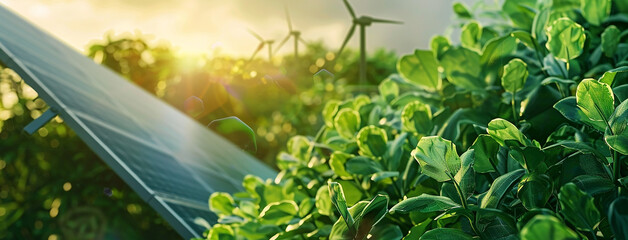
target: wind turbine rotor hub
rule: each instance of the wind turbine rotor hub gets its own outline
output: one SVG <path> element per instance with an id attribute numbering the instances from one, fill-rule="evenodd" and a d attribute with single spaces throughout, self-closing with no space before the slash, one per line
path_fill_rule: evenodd
<path id="1" fill-rule="evenodd" d="M 360 17 L 355 19 L 352 21 L 356 24 L 365 26 L 369 26 L 373 23 L 373 19 L 370 17 L 366 16 L 362 16 Z"/>

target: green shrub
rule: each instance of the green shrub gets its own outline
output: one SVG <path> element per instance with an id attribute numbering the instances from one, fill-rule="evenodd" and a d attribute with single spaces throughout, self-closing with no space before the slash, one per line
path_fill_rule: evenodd
<path id="1" fill-rule="evenodd" d="M 506 0 L 500 8 L 489 6 L 471 11 L 461 4 L 453 5 L 461 26 L 461 44 L 453 45 L 443 36 L 434 37 L 429 50 L 419 50 L 398 60 L 398 73 L 381 82 L 378 96 L 361 95 L 348 100 L 328 102 L 322 113 L 325 123 L 314 137 L 295 136 L 288 142 L 286 151 L 277 156 L 277 166 L 282 170 L 274 180 L 263 180 L 253 176 L 245 177 L 243 184 L 245 191 L 234 194 L 214 193 L 209 200 L 210 209 L 220 216 L 219 222 L 207 231 L 207 239 L 474 239 L 627 239 L 626 196 L 628 140 L 628 27 L 628 4 L 621 0 L 546 1 L 526 0 Z"/>

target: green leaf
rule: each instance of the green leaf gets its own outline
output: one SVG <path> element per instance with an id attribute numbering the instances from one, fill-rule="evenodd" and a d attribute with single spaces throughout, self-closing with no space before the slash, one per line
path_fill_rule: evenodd
<path id="1" fill-rule="evenodd" d="M 374 174 L 371 176 L 371 180 L 375 182 L 379 182 L 386 179 L 399 176 L 399 172 L 395 171 L 382 171 L 384 172 L 379 172 Z"/>
<path id="2" fill-rule="evenodd" d="M 334 224 L 329 235 L 329 239 L 332 240 L 350 240 L 354 238 L 349 234 L 351 234 L 346 224 L 343 220 L 344 219 L 340 218 Z"/>
<path id="3" fill-rule="evenodd" d="M 580 239 L 577 234 L 570 229 L 563 223 L 554 216 L 544 215 L 538 215 L 533 218 L 522 228 L 521 233 L 521 239 L 524 240 L 552 239 L 569 240 L 576 240 Z"/>
<path id="4" fill-rule="evenodd" d="M 397 69 L 400 75 L 407 81 L 418 85 L 429 91 L 434 91 L 441 88 L 442 83 L 438 73 L 438 63 L 435 58 L 434 54 L 430 51 L 424 50 L 415 50 L 414 54 L 402 56 L 397 63 Z"/>
<path id="5" fill-rule="evenodd" d="M 523 29 L 530 30 L 532 26 L 533 21 L 536 14 L 535 10 L 536 0 L 506 0 L 502 7 L 503 12 L 507 14 L 515 26 Z"/>
<path id="6" fill-rule="evenodd" d="M 543 80 L 541 83 L 542 85 L 557 84 L 563 84 L 568 85 L 577 83 L 573 80 L 569 79 L 564 79 L 556 77 L 548 77 L 544 79 Z"/>
<path id="7" fill-rule="evenodd" d="M 514 159 L 518 161 L 522 166 L 530 172 L 536 172 L 543 173 L 547 170 L 547 166 L 545 162 L 545 155 L 543 151 L 536 147 L 526 147 L 519 149 L 514 149 L 509 151 L 509 155 Z"/>
<path id="8" fill-rule="evenodd" d="M 284 201 L 275 202 L 268 205 L 262 210 L 260 214 L 261 222 L 264 224 L 279 225 L 288 224 L 292 219 L 296 217 L 298 211 L 298 207 L 294 201 L 288 200 L 282 200 Z"/>
<path id="9" fill-rule="evenodd" d="M 330 166 L 334 173 L 342 178 L 349 179 L 352 177 L 350 173 L 346 171 L 345 166 L 347 160 L 355 156 L 352 156 L 354 155 L 338 151 L 337 151 L 333 153 L 332 154 L 330 158 Z"/>
<path id="10" fill-rule="evenodd" d="M 450 82 L 459 87 L 471 90 L 483 90 L 487 84 L 481 77 L 481 72 L 480 57 L 478 53 L 463 47 L 456 47 L 454 48 L 450 48 L 445 52 L 444 52 L 440 62 L 444 70 L 444 72 Z"/>
<path id="11" fill-rule="evenodd" d="M 603 177 L 595 175 L 580 175 L 571 181 L 580 189 L 581 189 L 588 194 L 592 196 L 609 192 L 616 189 L 616 187 L 610 179 Z"/>
<path id="12" fill-rule="evenodd" d="M 612 86 L 615 81 L 615 79 L 619 79 L 622 77 L 628 77 L 628 66 L 624 66 L 622 67 L 616 68 L 605 72 L 602 77 L 600 77 L 599 81 L 607 84 Z"/>
<path id="13" fill-rule="evenodd" d="M 433 127 L 432 118 L 432 114 L 430 106 L 419 101 L 415 101 L 406 105 L 403 109 L 401 115 L 402 128 L 404 131 L 426 135 L 430 133 Z"/>
<path id="14" fill-rule="evenodd" d="M 234 116 L 223 118 L 211 121 L 208 125 L 210 129 L 219 134 L 238 146 L 247 151 L 257 152 L 257 147 L 255 133 L 248 125 L 238 118 Z"/>
<path id="15" fill-rule="evenodd" d="M 519 142 L 523 146 L 529 145 L 529 140 L 511 123 L 506 120 L 498 118 L 489 122 L 487 131 L 490 136 L 502 146 L 507 146 L 505 141 L 512 140 Z"/>
<path id="16" fill-rule="evenodd" d="M 609 85 L 592 79 L 586 79 L 581 81 L 577 88 L 576 94 L 577 105 L 587 117 L 590 120 L 594 122 L 603 124 L 606 126 L 607 122 L 614 110 L 614 96 Z"/>
<path id="17" fill-rule="evenodd" d="M 474 170 L 480 173 L 495 172 L 497 164 L 497 154 L 499 150 L 499 144 L 490 136 L 486 134 L 480 134 L 476 139 L 471 148 L 474 149 L 475 158 L 475 162 L 473 166 Z"/>
<path id="18" fill-rule="evenodd" d="M 402 231 L 398 225 L 394 224 L 379 224 L 372 229 L 370 233 L 370 238 L 368 239 L 382 239 L 399 240 L 403 238 L 403 234 Z"/>
<path id="19" fill-rule="evenodd" d="M 468 9 L 464 4 L 459 2 L 455 2 L 453 5 L 453 10 L 458 17 L 463 18 L 471 18 L 472 16 Z"/>
<path id="20" fill-rule="evenodd" d="M 602 42 L 601 46 L 602 50 L 606 57 L 612 57 L 614 56 L 617 49 L 617 47 L 620 41 L 620 36 L 621 32 L 620 31 L 616 26 L 612 25 L 607 27 L 601 36 Z"/>
<path id="21" fill-rule="evenodd" d="M 499 204 L 504 196 L 515 184 L 525 173 L 525 169 L 518 169 L 505 174 L 495 179 L 495 180 L 489 189 L 486 193 L 480 204 L 481 208 L 498 208 Z"/>
<path id="22" fill-rule="evenodd" d="M 377 162 L 368 157 L 363 156 L 359 156 L 350 159 L 346 162 L 345 167 L 348 172 L 352 174 L 362 175 L 365 176 L 373 174 L 382 171 L 381 165 Z"/>
<path id="23" fill-rule="evenodd" d="M 531 34 L 531 33 L 525 31 L 517 30 L 518 31 L 513 31 L 511 34 L 511 36 L 517 39 L 529 48 L 534 49 L 536 49 L 537 44 Z"/>
<path id="24" fill-rule="evenodd" d="M 402 239 L 404 240 L 418 240 L 429 228 L 430 222 L 431 224 L 433 220 L 430 218 L 428 218 L 424 221 L 419 223 L 410 229 L 409 233 Z"/>
<path id="25" fill-rule="evenodd" d="M 546 29 L 546 33 L 548 37 L 546 47 L 556 58 L 566 62 L 579 56 L 582 52 L 586 38 L 583 27 L 568 18 L 560 18 L 551 23 Z"/>
<path id="26" fill-rule="evenodd" d="M 455 146 L 451 141 L 443 139 L 444 138 L 433 136 L 421 138 L 416 148 L 412 152 L 412 154 L 421 167 L 423 173 L 431 177 L 440 182 L 451 180 L 461 167 L 461 162 L 456 150 Z"/>
<path id="27" fill-rule="evenodd" d="M 361 107 L 371 103 L 370 97 L 367 96 L 363 94 L 361 94 L 357 96 L 352 100 L 353 104 L 353 109 L 357 111 L 360 111 Z"/>
<path id="28" fill-rule="evenodd" d="M 373 227 L 382 220 L 388 211 L 388 205 L 389 199 L 387 195 L 377 194 L 364 208 L 360 214 L 356 216 L 357 232 L 356 236 L 362 236 L 366 237 Z M 362 238 L 356 238 L 359 239 L 364 239 Z"/>
<path id="29" fill-rule="evenodd" d="M 325 125 L 330 128 L 334 126 L 334 117 L 338 111 L 341 102 L 337 100 L 329 100 L 325 105 L 322 111 L 323 118 L 325 122 Z"/>
<path id="30" fill-rule="evenodd" d="M 407 213 L 411 212 L 416 211 L 424 213 L 428 213 L 441 211 L 445 211 L 455 207 L 460 207 L 460 205 L 454 202 L 449 198 L 442 196 L 437 196 L 426 194 L 422 194 L 416 197 L 412 197 L 401 201 L 390 209 L 391 214 L 398 213 Z"/>
<path id="31" fill-rule="evenodd" d="M 504 71 L 503 75 L 501 79 L 501 83 L 504 89 L 508 92 L 513 94 L 521 90 L 525 83 L 528 76 L 527 64 L 520 59 L 515 58 L 509 61 L 504 67 Z"/>
<path id="32" fill-rule="evenodd" d="M 389 78 L 387 78 L 379 84 L 378 89 L 381 96 L 389 103 L 396 98 L 399 94 L 399 87 L 395 81 Z"/>
<path id="33" fill-rule="evenodd" d="M 386 153 L 387 149 L 387 144 L 388 140 L 386 131 L 378 127 L 372 125 L 363 128 L 358 132 L 357 137 L 357 144 L 359 148 L 361 153 L 367 156 L 382 157 Z"/>
<path id="34" fill-rule="evenodd" d="M 329 188 L 326 186 L 321 186 L 318 190 L 316 194 L 315 201 L 315 205 L 319 214 L 323 215 L 328 216 L 333 216 L 333 205 L 330 197 Z"/>
<path id="35" fill-rule="evenodd" d="M 597 226 L 600 221 L 600 214 L 595 205 L 593 197 L 580 190 L 574 183 L 567 183 L 561 187 L 558 197 L 560 202 L 562 216 L 580 230 L 587 231 L 593 231 Z"/>
<path id="36" fill-rule="evenodd" d="M 582 14 L 587 21 L 593 25 L 597 26 L 601 25 L 602 22 L 607 19 L 610 14 L 611 10 L 611 0 L 586 0 L 581 2 L 581 6 Z"/>
<path id="37" fill-rule="evenodd" d="M 564 98 L 555 104 L 553 107 L 560 112 L 563 116 L 569 120 L 574 122 L 586 124 L 600 131 L 604 131 L 606 129 L 606 125 L 602 122 L 596 122 L 589 119 L 582 110 L 578 107 L 576 97 L 571 96 L 571 97 Z"/>
<path id="38" fill-rule="evenodd" d="M 475 172 L 473 168 L 474 160 L 475 162 L 475 157 L 474 150 L 470 149 L 464 153 L 460 156 L 461 162 L 461 167 L 454 177 L 455 180 L 458 184 L 465 198 L 469 198 L 474 193 L 475 189 Z"/>
<path id="39" fill-rule="evenodd" d="M 358 111 L 346 108 L 339 110 L 334 120 L 334 125 L 336 130 L 340 136 L 346 139 L 353 139 L 360 127 L 360 116 Z"/>
<path id="40" fill-rule="evenodd" d="M 307 137 L 303 136 L 298 136 L 298 135 L 290 138 L 287 143 L 287 150 L 289 154 L 293 156 L 303 163 L 305 163 L 310 159 L 305 159 L 310 145 L 310 141 Z"/>
<path id="41" fill-rule="evenodd" d="M 433 53 L 436 58 L 439 59 L 443 56 L 441 55 L 450 48 L 452 44 L 448 38 L 440 35 L 437 35 L 432 38 L 430 42 L 430 46 Z"/>
<path id="42" fill-rule="evenodd" d="M 404 148 L 408 135 L 407 133 L 400 133 L 397 137 L 389 146 L 386 154 L 384 158 L 386 165 L 386 169 L 391 171 L 398 170 L 400 165 L 401 159 L 404 154 Z"/>
<path id="43" fill-rule="evenodd" d="M 349 229 L 353 229 L 354 224 L 354 220 L 352 216 L 349 211 L 343 190 L 342 186 L 336 182 L 329 182 L 329 189 L 330 195 L 332 202 L 344 220 Z"/>
<path id="44" fill-rule="evenodd" d="M 614 150 L 624 155 L 628 155 L 628 100 L 624 100 L 615 110 L 611 116 L 609 122 L 610 128 L 606 129 L 604 138 L 607 144 Z"/>
<path id="45" fill-rule="evenodd" d="M 344 217 L 337 220 L 333 226 L 330 234 L 329 235 L 329 239 L 340 240 L 348 240 L 353 239 L 356 231 L 353 221 L 349 227 L 347 221 L 343 222 Z M 360 201 L 348 209 L 347 215 L 350 217 L 359 215 L 363 210 L 369 202 L 365 201 Z"/>
<path id="46" fill-rule="evenodd" d="M 235 240 L 235 234 L 233 230 L 229 225 L 219 224 L 215 224 L 209 231 L 208 235 L 206 239 L 209 240 Z"/>
<path id="47" fill-rule="evenodd" d="M 537 40 L 537 43 L 541 44 L 547 40 L 547 36 L 545 32 L 546 26 L 548 23 L 552 8 L 544 8 L 535 16 L 533 22 L 531 32 L 532 37 Z M 543 49 L 539 49 L 540 52 Z"/>
<path id="48" fill-rule="evenodd" d="M 523 205 L 526 209 L 531 210 L 537 208 L 542 208 L 548 201 L 552 194 L 552 182 L 548 176 L 544 174 L 532 173 L 523 177 L 519 183 L 518 191 L 517 192 L 517 196 L 521 201 Z"/>
<path id="49" fill-rule="evenodd" d="M 209 207 L 211 211 L 219 215 L 231 215 L 235 207 L 235 203 L 232 197 L 227 193 L 219 192 L 216 192 L 212 193 L 209 199 Z"/>
<path id="50" fill-rule="evenodd" d="M 482 28 L 477 21 L 470 21 L 462 27 L 461 31 L 460 40 L 463 47 L 476 51 L 480 51 L 481 47 L 480 40 L 482 36 Z"/>
<path id="51" fill-rule="evenodd" d="M 622 196 L 616 199 L 610 204 L 608 212 L 608 220 L 612 230 L 615 235 L 615 239 L 628 239 L 628 197 Z"/>
<path id="52" fill-rule="evenodd" d="M 505 35 L 505 36 L 493 38 L 486 44 L 482 51 L 482 55 L 480 61 L 483 66 L 492 66 L 498 64 L 500 68 L 503 61 L 507 60 L 505 58 L 509 57 L 514 50 L 516 49 L 517 45 L 516 39 L 510 35 Z"/>
<path id="53" fill-rule="evenodd" d="M 437 228 L 432 230 L 431 230 L 424 233 L 420 238 L 420 240 L 473 240 L 474 238 L 470 235 L 466 233 L 459 229 L 447 228 Z"/>

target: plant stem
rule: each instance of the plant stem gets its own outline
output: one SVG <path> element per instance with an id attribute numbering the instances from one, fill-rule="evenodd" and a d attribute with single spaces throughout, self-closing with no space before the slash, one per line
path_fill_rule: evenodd
<path id="1" fill-rule="evenodd" d="M 564 72 L 566 71 L 560 66 L 560 65 L 554 56 L 553 58 L 552 56 L 553 60 L 558 67 L 560 69 L 561 73 L 562 74 L 564 79 L 568 79 L 568 74 Z"/>
<path id="2" fill-rule="evenodd" d="M 460 188 L 460 187 L 454 178 L 449 172 L 448 174 L 449 176 L 454 185 L 455 188 L 458 194 L 461 201 L 462 207 L 465 209 L 467 209 L 467 203 L 466 198 L 461 189 Z"/>
<path id="3" fill-rule="evenodd" d="M 613 177 L 614 183 L 618 185 L 617 188 L 617 197 L 619 197 L 621 192 L 621 185 L 616 183 L 619 181 L 618 180 L 622 177 L 621 174 L 621 168 L 622 164 L 620 159 L 618 156 L 617 151 L 616 151 L 611 148 L 611 153 L 613 157 Z"/>
<path id="4" fill-rule="evenodd" d="M 593 240 L 597 240 L 597 237 L 595 231 L 591 230 L 590 233 L 592 234 L 593 238 Z"/>
<path id="5" fill-rule="evenodd" d="M 403 194 L 399 187 L 397 185 L 397 177 L 395 177 L 391 180 L 393 180 L 392 183 L 392 184 L 396 192 L 399 196 L 401 198 L 403 198 Z"/>
<path id="6" fill-rule="evenodd" d="M 312 153 L 314 148 L 314 146 L 316 143 L 321 137 L 325 131 L 326 129 L 326 125 L 323 125 L 319 130 L 316 135 L 315 137 L 310 143 L 306 156 L 306 160 L 309 161 L 311 158 Z"/>
<path id="7" fill-rule="evenodd" d="M 542 73 L 546 76 L 548 76 L 550 75 L 546 72 L 544 64 L 539 52 L 539 48 L 538 48 L 536 39 L 532 38 L 533 40 L 533 44 L 537 59 L 541 68 Z"/>
<path id="8" fill-rule="evenodd" d="M 452 175 L 448 172 L 447 174 L 453 183 L 456 190 L 460 198 L 462 207 L 465 209 L 468 209 L 468 205 L 467 202 L 466 197 L 463 193 L 459 185 Z M 472 229 L 476 235 L 481 236 L 481 232 L 478 231 L 474 221 L 475 215 L 476 214 L 472 212 L 472 216 L 471 217 L 467 216 L 467 218 L 469 221 Z"/>
<path id="9" fill-rule="evenodd" d="M 519 119 L 518 120 L 519 116 L 518 111 L 516 109 L 516 105 L 515 94 L 514 91 L 511 95 L 511 103 L 513 115 L 515 123 L 517 123 Z"/>
<path id="10" fill-rule="evenodd" d="M 556 82 L 555 85 L 556 83 L 557 88 L 560 93 L 562 98 L 568 97 L 567 96 L 567 95 L 563 90 L 561 87 L 560 83 Z"/>
<path id="11" fill-rule="evenodd" d="M 353 179 L 354 181 L 357 185 L 357 187 L 361 189 L 366 196 L 370 199 L 372 197 L 370 193 L 368 192 L 369 191 L 363 188 L 361 183 L 358 180 L 356 175 L 353 175 Z"/>

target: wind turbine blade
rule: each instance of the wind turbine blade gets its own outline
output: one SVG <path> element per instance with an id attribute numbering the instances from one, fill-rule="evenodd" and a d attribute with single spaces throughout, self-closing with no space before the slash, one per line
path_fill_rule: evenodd
<path id="1" fill-rule="evenodd" d="M 260 41 L 262 41 L 263 43 L 264 40 L 261 36 L 253 31 L 254 30 L 248 29 L 248 32 L 251 34 Z"/>
<path id="2" fill-rule="evenodd" d="M 287 6 L 284 5 L 286 17 L 288 25 L 289 31 L 292 32 L 293 30 L 293 29 L 292 25 L 291 20 Z"/>
<path id="3" fill-rule="evenodd" d="M 336 55 L 337 59 L 338 58 L 344 49 L 346 45 L 351 38 L 355 31 L 356 25 L 357 24 L 353 24 L 348 33 L 346 37 L 343 42 L 342 46 L 341 47 Z"/>
<path id="4" fill-rule="evenodd" d="M 249 62 L 253 60 L 256 55 L 262 50 L 265 44 L 265 42 L 264 44 L 263 42 L 259 44 L 257 48 L 252 55 L 249 60 Z"/>
<path id="5" fill-rule="evenodd" d="M 299 36 L 298 41 L 307 46 L 308 45 L 310 44 L 302 38 L 300 37 Z"/>
<path id="6" fill-rule="evenodd" d="M 275 52 L 278 52 L 282 47 L 289 39 L 292 35 L 290 34 L 288 34 L 280 43 L 276 49 L 275 48 Z"/>
<path id="7" fill-rule="evenodd" d="M 349 0 L 343 0 L 344 3 L 346 7 L 353 19 L 356 19 L 357 18 L 355 13 L 353 9 L 350 5 L 348 1 Z"/>
<path id="8" fill-rule="evenodd" d="M 371 21 L 375 23 L 382 23 L 399 24 L 403 24 L 403 22 L 399 21 L 383 19 L 371 18 Z"/>

